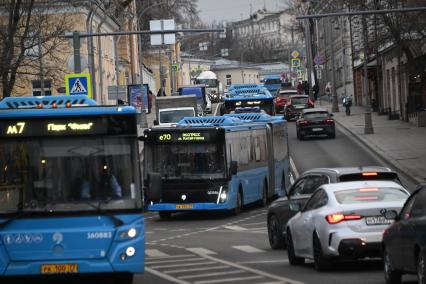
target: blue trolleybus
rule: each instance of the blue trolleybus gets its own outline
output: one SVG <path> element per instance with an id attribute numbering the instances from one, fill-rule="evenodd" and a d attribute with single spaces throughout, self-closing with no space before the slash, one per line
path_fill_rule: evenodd
<path id="1" fill-rule="evenodd" d="M 133 107 L 97 106 L 96 102 L 84 96 L 4 98 L 0 104 L 0 283 L 3 277 L 71 274 L 112 275 L 118 284 L 132 283 L 134 273 L 142 273 L 144 269 L 144 226 L 140 166 L 138 161 L 137 114 Z"/>
<path id="2" fill-rule="evenodd" d="M 239 213 L 244 205 L 255 202 L 266 204 L 268 198 L 275 196 L 282 196 L 289 183 L 289 161 L 287 127 L 286 121 L 281 117 L 272 117 L 266 114 L 251 113 L 222 116 L 184 118 L 176 127 L 147 129 L 144 134 L 144 174 L 148 205 L 148 210 L 159 212 L 160 217 L 169 217 L 172 212 L 199 210 L 224 210 Z"/>
<path id="3" fill-rule="evenodd" d="M 263 85 L 251 84 L 239 84 L 237 85 L 231 85 L 225 97 L 220 109 L 221 115 L 228 114 L 233 114 L 253 112 L 260 112 L 265 113 L 271 115 L 275 115 L 274 97 Z"/>

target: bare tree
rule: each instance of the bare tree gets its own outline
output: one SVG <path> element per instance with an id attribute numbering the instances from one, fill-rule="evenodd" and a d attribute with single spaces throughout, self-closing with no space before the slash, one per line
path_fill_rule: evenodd
<path id="1" fill-rule="evenodd" d="M 52 15 L 54 10 L 68 4 L 65 2 L 52 1 L 18 0 L 2 1 L 0 8 L 1 13 L 0 20 L 0 86 L 3 98 L 11 95 L 13 89 L 20 86 L 31 76 L 46 76 L 53 77 L 58 75 L 59 66 L 64 66 L 64 64 L 54 64 L 59 62 L 58 52 L 64 48 L 66 41 L 59 36 L 64 34 L 68 25 L 66 17 Z M 52 64 L 40 67 L 40 63 L 44 59 Z"/>

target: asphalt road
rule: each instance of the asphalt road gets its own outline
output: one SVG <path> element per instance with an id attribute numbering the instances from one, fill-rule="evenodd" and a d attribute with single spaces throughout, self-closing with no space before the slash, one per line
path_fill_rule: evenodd
<path id="1" fill-rule="evenodd" d="M 146 274 L 136 277 L 136 283 L 197 283 L 201 284 L 218 283 L 341 283 L 349 284 L 354 283 L 384 283 L 381 260 L 371 260 L 354 263 L 338 264 L 331 272 L 319 273 L 315 271 L 311 262 L 299 267 L 293 267 L 289 265 L 286 250 L 271 250 L 267 241 L 266 220 L 266 208 L 252 206 L 237 216 L 207 213 L 177 214 L 170 220 L 160 220 L 155 213 L 147 213 L 146 218 Z M 296 172 L 302 172 L 313 167 L 387 165 L 372 153 L 363 148 L 338 128 L 336 139 L 313 139 L 299 142 L 296 137 L 294 123 L 289 123 L 291 155 L 296 167 Z M 406 277 L 404 283 L 415 283 L 414 277 Z M 412 186 L 403 178 L 408 187 Z"/>

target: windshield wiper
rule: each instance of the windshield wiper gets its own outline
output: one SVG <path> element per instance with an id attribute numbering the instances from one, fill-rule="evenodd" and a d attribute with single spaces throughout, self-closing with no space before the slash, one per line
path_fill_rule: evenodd
<path id="1" fill-rule="evenodd" d="M 97 206 L 93 205 L 90 201 L 84 202 L 84 204 L 88 205 L 96 210 L 96 212 L 108 217 L 112 220 L 114 224 L 114 228 L 124 225 L 124 222 L 113 214 L 107 211 L 102 209 L 101 206 L 102 204 L 106 204 L 111 200 L 102 200 L 98 202 Z"/>

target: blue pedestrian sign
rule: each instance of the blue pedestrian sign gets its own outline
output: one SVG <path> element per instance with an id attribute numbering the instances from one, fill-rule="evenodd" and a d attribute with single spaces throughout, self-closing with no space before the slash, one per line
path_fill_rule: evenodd
<path id="1" fill-rule="evenodd" d="M 85 95 L 89 97 L 90 98 L 92 98 L 91 81 L 91 79 L 90 74 L 67 74 L 65 76 L 66 90 L 66 94 L 69 95 Z"/>

